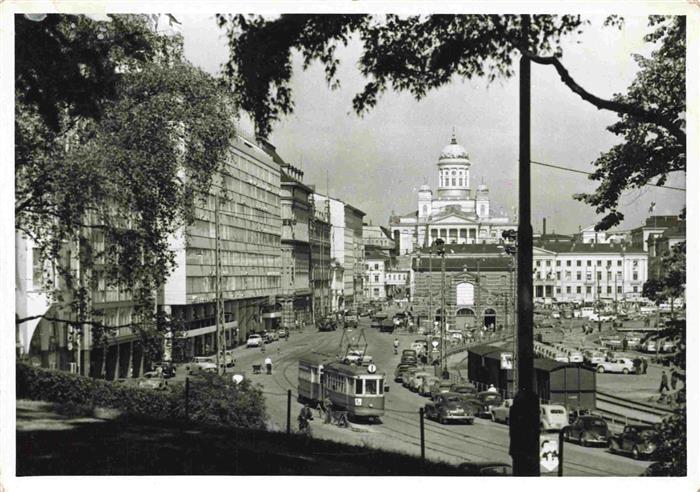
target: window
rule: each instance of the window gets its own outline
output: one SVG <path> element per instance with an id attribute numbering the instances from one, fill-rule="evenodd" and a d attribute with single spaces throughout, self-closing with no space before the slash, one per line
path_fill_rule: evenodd
<path id="1" fill-rule="evenodd" d="M 576 280 L 580 281 L 581 279 L 581 272 L 577 272 L 576 275 Z"/>
<path id="2" fill-rule="evenodd" d="M 611 294 L 612 292 L 612 288 L 611 286 L 607 286 L 607 290 L 606 288 L 607 294 Z"/>
<path id="3" fill-rule="evenodd" d="M 536 266 L 539 267 L 541 266 L 541 261 L 539 260 L 536 261 Z"/>
<path id="4" fill-rule="evenodd" d="M 609 282 L 612 278 L 612 274 L 609 270 L 607 273 L 607 279 Z"/>
<path id="5" fill-rule="evenodd" d="M 620 294 L 622 293 L 622 286 L 617 286 L 617 293 Z"/>
<path id="6" fill-rule="evenodd" d="M 557 271 L 556 274 L 556 276 L 557 280 L 561 280 L 561 272 Z"/>
<path id="7" fill-rule="evenodd" d="M 550 260 L 546 260 L 545 264 L 547 267 L 551 266 L 551 264 Z"/>
<path id="8" fill-rule="evenodd" d="M 597 260 L 596 262 L 596 266 L 602 266 L 602 262 L 601 260 Z"/>
<path id="9" fill-rule="evenodd" d="M 379 270 L 379 265 L 380 264 L 376 263 L 374 265 L 374 270 Z"/>
<path id="10" fill-rule="evenodd" d="M 579 294 L 581 293 L 581 286 L 576 286 L 576 293 Z"/>
<path id="11" fill-rule="evenodd" d="M 583 264 L 582 263 L 581 260 L 577 260 L 576 262 L 576 266 L 579 267 Z"/>
<path id="12" fill-rule="evenodd" d="M 592 290 L 591 286 L 586 286 L 586 292 L 587 294 L 591 294 L 592 292 Z"/>
<path id="13" fill-rule="evenodd" d="M 358 379 L 355 380 L 355 393 L 359 395 L 363 394 L 363 380 L 358 378 Z"/>
<path id="14" fill-rule="evenodd" d="M 617 260 L 617 266 L 622 266 L 622 260 Z"/>
<path id="15" fill-rule="evenodd" d="M 602 280 L 602 272 L 598 271 L 597 273 L 596 271 L 596 277 L 598 281 Z"/>
<path id="16" fill-rule="evenodd" d="M 561 262 L 562 261 L 558 260 L 557 259 L 556 264 L 557 267 L 561 266 Z"/>
<path id="17" fill-rule="evenodd" d="M 597 286 L 597 293 L 600 294 L 602 293 L 602 286 Z"/>
<path id="18" fill-rule="evenodd" d="M 586 281 L 590 282 L 592 279 L 592 274 L 591 272 L 587 272 L 586 275 Z"/>
<path id="19" fill-rule="evenodd" d="M 570 280 L 571 278 L 571 272 L 566 270 L 565 275 L 566 280 Z"/>
<path id="20" fill-rule="evenodd" d="M 571 294 L 571 286 L 567 286 L 566 288 L 566 292 L 567 294 Z"/>
<path id="21" fill-rule="evenodd" d="M 638 291 L 638 286 L 633 286 L 633 293 L 637 293 Z"/>
<path id="22" fill-rule="evenodd" d="M 571 260 L 567 260 L 566 262 L 566 266 L 569 267 L 571 266 Z"/>
<path id="23" fill-rule="evenodd" d="M 591 260 L 587 260 L 586 265 L 586 266 L 590 266 L 592 265 L 592 261 Z"/>
<path id="24" fill-rule="evenodd" d="M 375 282 L 379 282 L 379 275 L 374 275 L 374 280 Z"/>
<path id="25" fill-rule="evenodd" d="M 43 264 L 41 260 L 40 252 L 40 248 L 33 248 L 32 253 L 32 281 L 34 289 L 40 289 L 42 285 L 43 277 Z"/>
<path id="26" fill-rule="evenodd" d="M 371 379 L 367 379 L 369 380 L 365 380 L 365 394 L 369 395 L 373 395 L 378 394 L 377 388 L 377 380 Z"/>
<path id="27" fill-rule="evenodd" d="M 379 288 L 374 288 L 373 291 L 374 296 L 379 296 Z"/>
<path id="28" fill-rule="evenodd" d="M 606 265 L 608 266 L 612 266 L 612 262 L 611 260 L 607 260 Z"/>
<path id="29" fill-rule="evenodd" d="M 561 294 L 561 289 L 560 287 L 556 287 L 556 292 L 557 294 Z"/>
<path id="30" fill-rule="evenodd" d="M 633 272 L 633 280 L 636 281 L 638 280 L 638 274 L 637 272 Z"/>

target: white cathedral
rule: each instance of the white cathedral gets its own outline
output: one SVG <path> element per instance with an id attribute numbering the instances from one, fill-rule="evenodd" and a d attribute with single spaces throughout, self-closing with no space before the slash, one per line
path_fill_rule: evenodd
<path id="1" fill-rule="evenodd" d="M 442 149 L 438 162 L 439 184 L 436 196 L 426 183 L 418 190 L 418 210 L 407 215 L 397 216 L 392 214 L 389 225 L 394 239 L 399 248 L 399 254 L 404 255 L 412 252 L 417 248 L 427 246 L 439 237 L 449 244 L 467 244 L 498 243 L 503 230 L 516 228 L 517 224 L 504 213 L 495 214 L 490 202 L 488 187 L 483 183 L 477 186 L 474 192 L 470 187 L 470 173 L 471 163 L 465 149 L 459 145 L 453 132 L 451 143 Z"/>

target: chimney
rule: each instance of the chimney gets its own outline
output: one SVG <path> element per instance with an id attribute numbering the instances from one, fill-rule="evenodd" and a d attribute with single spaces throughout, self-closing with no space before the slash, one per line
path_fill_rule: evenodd
<path id="1" fill-rule="evenodd" d="M 546 217 L 543 217 L 542 234 L 542 236 L 545 236 L 546 234 Z"/>

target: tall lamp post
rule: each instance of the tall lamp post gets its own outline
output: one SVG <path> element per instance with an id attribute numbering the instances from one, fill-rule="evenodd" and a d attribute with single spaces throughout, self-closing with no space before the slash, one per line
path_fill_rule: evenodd
<path id="1" fill-rule="evenodd" d="M 445 241 L 439 237 L 435 242 L 437 253 L 441 258 L 441 314 L 440 325 L 441 347 L 441 354 L 440 358 L 441 366 L 441 375 L 443 379 L 449 379 L 449 374 L 447 370 L 446 357 L 446 309 L 445 262 Z"/>

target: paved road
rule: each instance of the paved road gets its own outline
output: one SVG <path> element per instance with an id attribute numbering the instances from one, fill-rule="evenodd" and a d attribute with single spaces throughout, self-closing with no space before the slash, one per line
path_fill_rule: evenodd
<path id="1" fill-rule="evenodd" d="M 419 453 L 419 438 L 418 409 L 428 401 L 393 382 L 393 371 L 399 357 L 393 355 L 392 344 L 394 335 L 382 334 L 368 327 L 369 320 L 363 318 L 359 327 L 364 328 L 370 352 L 381 372 L 386 372 L 390 390 L 386 395 L 386 413 L 380 424 L 355 424 L 349 430 L 322 423 L 318 417 L 311 425 L 315 436 L 415 454 Z M 332 354 L 338 353 L 342 332 L 321 333 L 308 331 L 302 334 L 293 334 L 288 341 L 278 341 L 267 346 L 264 354 L 258 349 L 236 348 L 237 371 L 245 371 L 248 378 L 263 385 L 268 405 L 268 411 L 272 425 L 282 428 L 286 425 L 286 390 L 291 389 L 296 398 L 297 361 L 299 356 L 311 350 Z M 473 425 L 442 425 L 426 420 L 426 454 L 429 458 L 451 462 L 499 460 L 509 462 L 508 447 L 509 439 L 507 426 L 478 418 Z M 566 442 L 564 474 L 572 476 L 594 475 L 599 476 L 612 475 L 631 476 L 640 475 L 649 463 L 609 454 L 606 449 L 585 448 Z M 266 355 L 273 359 L 273 375 L 252 375 L 251 364 L 261 363 Z M 292 426 L 296 428 L 295 418 L 301 407 L 294 398 L 292 408 Z M 400 334 L 401 346 L 406 348 L 416 336 Z M 359 328 L 349 334 L 356 337 L 360 332 Z M 463 354 L 452 359 L 458 361 L 464 358 Z"/>

